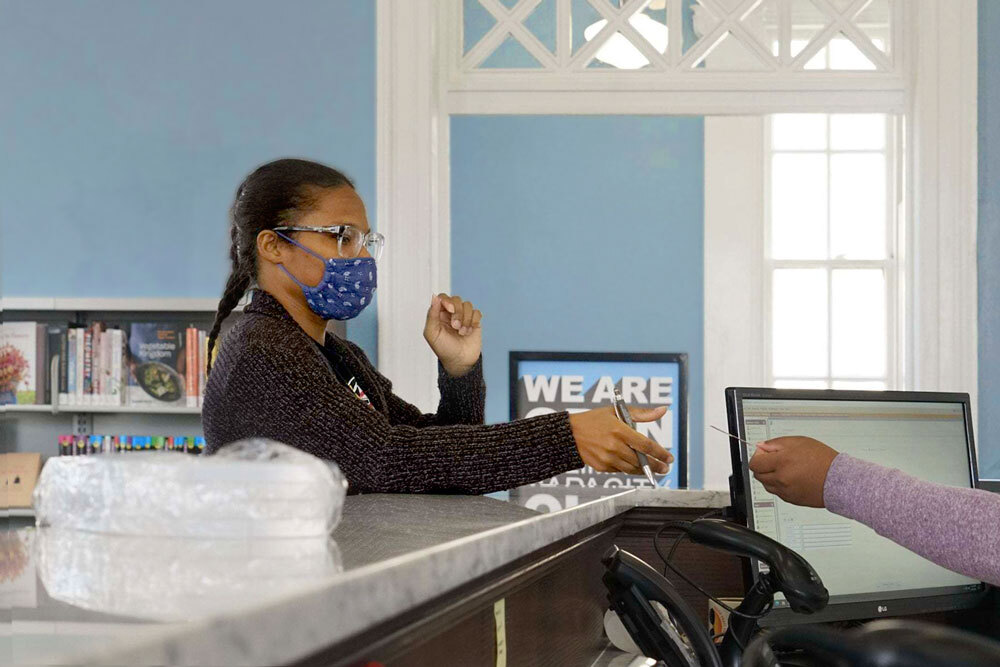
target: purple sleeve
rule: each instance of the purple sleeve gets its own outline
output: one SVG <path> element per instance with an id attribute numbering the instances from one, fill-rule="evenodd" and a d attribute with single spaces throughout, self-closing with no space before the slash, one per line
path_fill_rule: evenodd
<path id="1" fill-rule="evenodd" d="M 824 502 L 828 510 L 867 525 L 883 536 L 943 567 L 995 585 L 1000 585 L 1000 495 L 988 491 L 954 487 L 922 481 L 898 470 L 884 467 L 840 453 L 834 460 L 828 472 L 824 488 Z"/>

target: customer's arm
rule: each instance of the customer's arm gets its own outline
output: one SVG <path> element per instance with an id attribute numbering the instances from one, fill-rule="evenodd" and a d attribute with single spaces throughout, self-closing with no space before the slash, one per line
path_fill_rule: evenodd
<path id="1" fill-rule="evenodd" d="M 941 566 L 977 579 L 1000 585 L 1000 495 L 986 491 L 952 487 L 924 481 L 901 472 L 840 453 L 811 438 L 789 437 L 761 443 L 749 465 L 755 476 L 769 491 L 794 504 L 821 507 L 869 526 L 880 534 Z"/>

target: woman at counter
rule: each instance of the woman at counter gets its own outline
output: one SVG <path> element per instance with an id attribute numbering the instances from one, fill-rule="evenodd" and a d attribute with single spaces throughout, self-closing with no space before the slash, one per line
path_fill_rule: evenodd
<path id="1" fill-rule="evenodd" d="M 487 493 L 538 481 L 587 464 L 598 470 L 641 474 L 634 449 L 648 454 L 653 471 L 666 474 L 674 457 L 657 443 L 620 423 L 609 406 L 576 414 L 559 413 L 485 426 L 485 386 L 482 369 L 482 313 L 459 296 L 440 294 L 431 297 L 423 334 L 438 360 L 440 400 L 436 414 L 425 414 L 393 393 L 391 382 L 375 369 L 358 346 L 325 332 L 328 319 L 350 320 L 370 304 L 377 282 L 377 264 L 385 239 L 370 229 L 364 204 L 347 177 L 335 169 L 306 160 L 284 159 L 261 165 L 240 184 L 230 213 L 231 269 L 208 340 L 210 360 L 222 323 L 252 287 L 252 300 L 225 339 L 210 369 L 202 415 L 209 454 L 228 442 L 250 437 L 272 438 L 337 463 L 348 478 L 351 492 L 444 492 Z M 666 408 L 631 410 L 637 423 L 660 419 Z"/>

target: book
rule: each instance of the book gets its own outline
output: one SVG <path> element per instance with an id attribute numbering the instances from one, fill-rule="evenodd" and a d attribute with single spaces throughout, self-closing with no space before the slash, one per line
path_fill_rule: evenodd
<path id="1" fill-rule="evenodd" d="M 37 375 L 37 339 L 39 330 L 36 322 L 5 322 L 0 327 L 0 404 L 32 404 L 36 403 Z"/>
<path id="2" fill-rule="evenodd" d="M 76 337 L 75 370 L 75 395 L 72 402 L 76 405 L 80 405 L 84 404 L 85 373 L 85 352 L 86 328 L 78 328 Z"/>
<path id="3" fill-rule="evenodd" d="M 47 330 L 47 325 L 43 323 L 36 323 L 36 364 L 35 368 L 36 384 L 35 404 L 43 404 L 47 403 L 46 396 L 48 392 L 48 370 L 47 361 L 48 357 L 47 346 L 48 341 Z"/>
<path id="4" fill-rule="evenodd" d="M 79 330 L 77 327 L 71 327 L 68 331 L 67 364 L 67 381 L 66 386 L 67 395 L 64 403 L 68 405 L 74 405 L 76 401 L 76 343 Z"/>
<path id="5" fill-rule="evenodd" d="M 68 371 L 69 357 L 68 353 L 69 345 L 69 326 L 61 331 L 59 338 L 59 391 L 58 402 L 65 405 L 68 401 Z"/>
<path id="6" fill-rule="evenodd" d="M 100 398 L 98 387 L 99 379 L 99 340 L 103 325 L 99 322 L 93 322 L 84 331 L 84 367 L 83 398 L 82 402 L 86 405 L 92 405 L 99 404 Z"/>
<path id="7" fill-rule="evenodd" d="M 104 399 L 103 392 L 103 374 L 102 339 L 104 331 L 104 327 L 103 323 L 98 322 L 91 325 L 92 333 L 92 403 L 98 405 L 103 404 Z"/>
<path id="8" fill-rule="evenodd" d="M 198 377 L 196 372 L 197 364 L 197 329 L 193 327 L 188 327 L 185 331 L 185 341 L 186 361 L 185 365 L 186 407 L 197 407 L 197 387 Z"/>
<path id="9" fill-rule="evenodd" d="M 125 351 L 124 332 L 120 329 L 115 328 L 106 332 L 109 339 L 109 359 L 110 363 L 109 378 L 109 404 L 117 406 L 124 405 L 125 390 L 123 372 L 125 365 Z"/>
<path id="10" fill-rule="evenodd" d="M 83 393 L 82 401 L 85 405 L 90 404 L 93 391 L 93 331 L 91 327 L 87 327 L 83 332 L 84 337 L 83 358 Z"/>
<path id="11" fill-rule="evenodd" d="M 199 329 L 198 336 L 199 343 L 198 348 L 199 353 L 197 365 L 199 381 L 198 396 L 198 404 L 199 409 L 203 406 L 207 377 L 206 365 L 207 361 L 207 332 Z"/>
<path id="12" fill-rule="evenodd" d="M 131 323 L 128 340 L 129 358 L 129 377 L 128 399 L 130 405 L 185 406 L 185 370 L 184 339 L 181 326 L 173 323 Z"/>
<path id="13" fill-rule="evenodd" d="M 111 405 L 110 396 L 110 379 L 111 337 L 109 331 L 101 331 L 98 338 L 98 342 L 95 348 L 96 385 L 97 389 L 98 403 L 101 405 Z"/>
<path id="14" fill-rule="evenodd" d="M 46 357 L 45 374 L 48 379 L 43 404 L 50 404 L 59 399 L 57 393 L 64 390 L 61 377 L 62 354 L 63 338 L 65 331 L 65 326 L 57 324 L 48 324 L 46 328 Z M 52 364 L 55 358 L 59 358 L 58 367 L 53 370 Z"/>

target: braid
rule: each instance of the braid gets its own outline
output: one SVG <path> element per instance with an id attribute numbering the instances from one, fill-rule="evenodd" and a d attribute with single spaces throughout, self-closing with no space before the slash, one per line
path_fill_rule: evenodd
<path id="1" fill-rule="evenodd" d="M 223 322 L 234 309 L 248 289 L 250 281 L 244 272 L 235 267 L 227 281 L 224 292 L 219 302 L 218 308 L 212 328 L 208 335 L 206 367 L 206 374 L 210 373 L 211 369 L 212 352 L 215 346 Z"/>
<path id="2" fill-rule="evenodd" d="M 206 376 L 210 373 L 211 369 L 212 352 L 215 346 L 222 324 L 242 298 L 249 286 L 250 280 L 248 272 L 244 270 L 240 260 L 240 239 L 239 228 L 236 215 L 244 187 L 241 183 L 230 213 L 231 220 L 230 227 L 231 244 L 230 249 L 230 257 L 232 268 L 222 295 L 219 302 L 212 328 L 208 334 L 206 361 Z"/>

